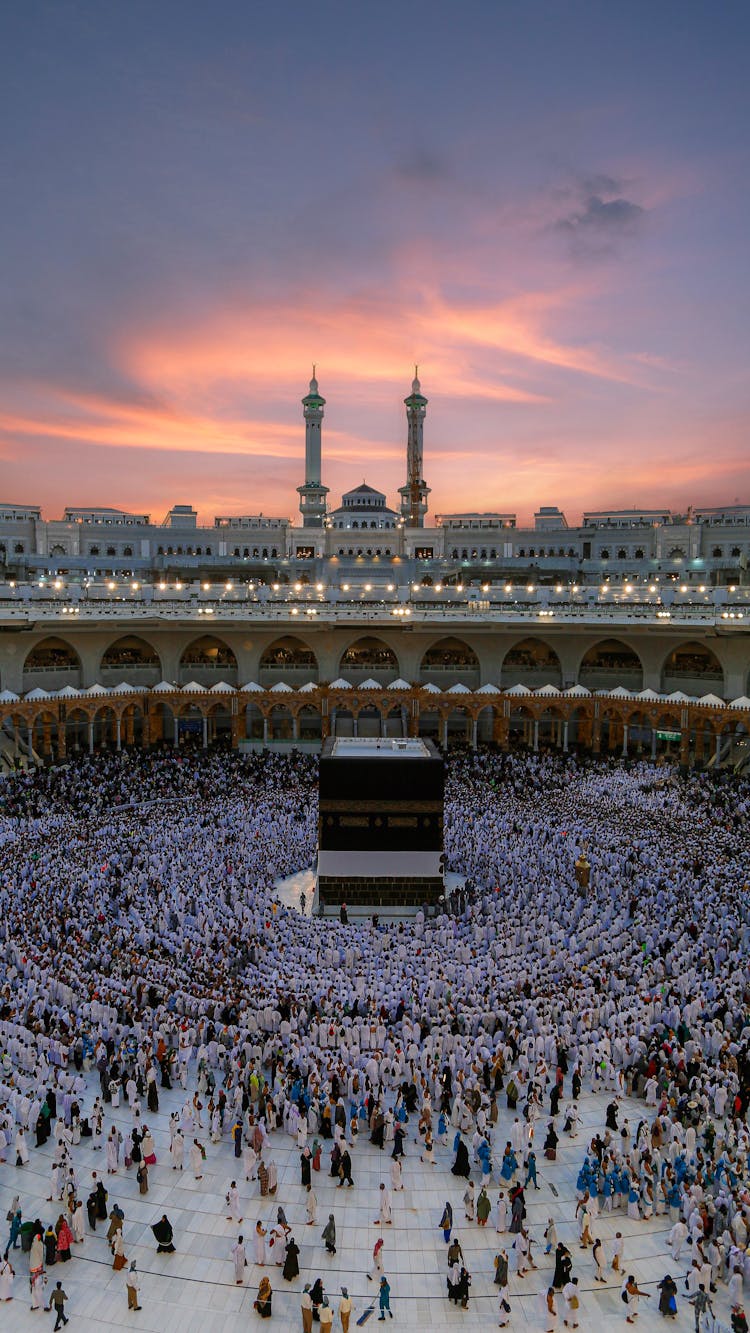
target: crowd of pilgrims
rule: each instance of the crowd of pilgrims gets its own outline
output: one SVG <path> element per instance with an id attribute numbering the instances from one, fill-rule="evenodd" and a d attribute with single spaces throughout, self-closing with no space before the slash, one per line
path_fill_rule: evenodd
<path id="1" fill-rule="evenodd" d="M 431 1171 L 437 1146 L 451 1154 L 453 1176 L 465 1180 L 465 1216 L 502 1234 L 492 1251 L 501 1325 L 512 1321 L 511 1277 L 535 1268 L 525 1193 L 536 1185 L 539 1159 L 554 1160 L 560 1141 L 580 1136 L 579 1097 L 601 1092 L 602 1126 L 582 1148 L 575 1214 L 580 1245 L 592 1248 L 598 1279 L 610 1267 L 622 1282 L 625 1318 L 636 1316 L 640 1291 L 618 1237 L 607 1256 L 595 1230 L 599 1215 L 666 1216 L 674 1265 L 657 1290 L 661 1313 L 674 1314 L 678 1300 L 727 1298 L 734 1328 L 745 1328 L 741 1294 L 750 1277 L 747 1107 L 750 1099 L 750 917 L 748 913 L 750 784 L 732 775 L 685 775 L 645 762 L 596 761 L 574 756 L 466 752 L 447 760 L 445 838 L 448 865 L 467 880 L 467 890 L 442 914 L 377 925 L 306 916 L 279 902 L 273 882 L 313 862 L 317 835 L 316 760 L 305 756 L 241 756 L 219 749 L 97 755 L 60 768 L 18 773 L 0 782 L 0 1159 L 23 1164 L 51 1136 L 55 1145 L 49 1194 L 61 1207 L 49 1226 L 24 1216 L 22 1197 L 8 1208 L 10 1254 L 0 1261 L 0 1301 L 12 1288 L 11 1268 L 22 1228 L 31 1235 L 30 1281 L 55 1259 L 66 1259 L 88 1225 L 108 1216 L 116 1267 L 120 1227 L 103 1182 L 82 1168 L 82 1139 L 103 1148 L 108 1171 L 129 1165 L 145 1194 L 156 1154 L 146 1118 L 158 1114 L 161 1089 L 182 1088 L 186 1100 L 169 1124 L 171 1165 L 188 1164 L 200 1181 L 207 1143 L 233 1150 L 239 1173 L 273 1196 L 278 1184 L 272 1136 L 285 1132 L 299 1147 L 301 1183 L 309 1195 L 325 1140 L 331 1174 L 351 1185 L 360 1138 L 390 1148 L 390 1185 L 380 1214 L 403 1184 L 401 1155 L 407 1133 L 420 1134 L 420 1170 Z M 544 1236 L 555 1266 L 542 1310 L 547 1327 L 577 1326 L 578 1287 L 573 1258 L 551 1219 Z M 447 1201 L 440 1224 L 448 1244 L 448 1295 L 467 1309 L 471 1282 Z M 297 1277 L 296 1246 L 281 1206 L 278 1225 L 287 1278 Z M 122 1143 L 108 1111 L 123 1104 L 132 1112 L 132 1127 Z M 174 1227 L 166 1216 L 153 1228 L 160 1250 L 171 1251 Z M 591 862 L 591 884 L 580 890 L 574 864 L 583 849 Z M 639 1116 L 629 1122 L 623 1097 L 639 1098 Z M 256 1232 L 252 1254 L 257 1262 L 266 1243 Z M 238 1201 L 229 1189 L 227 1208 L 239 1220 Z"/>

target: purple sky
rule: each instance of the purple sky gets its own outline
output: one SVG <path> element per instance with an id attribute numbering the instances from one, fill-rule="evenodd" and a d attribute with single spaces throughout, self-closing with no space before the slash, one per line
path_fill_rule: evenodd
<path id="1" fill-rule="evenodd" d="M 434 511 L 514 509 L 527 518 L 538 504 L 559 503 L 575 521 L 583 508 L 750 502 L 749 274 L 750 11 L 743 4 L 506 2 L 252 5 L 242 2 L 25 0 L 0 14 L 0 256 L 0 500 L 42 504 L 50 517 L 68 504 L 113 504 L 162 516 L 173 502 L 193 502 L 201 513 L 296 513 L 304 445 L 300 403 L 314 360 L 325 398 L 324 477 L 333 498 L 365 477 L 390 495 L 405 481 L 405 397 L 416 360 L 429 402 L 424 463 Z"/>

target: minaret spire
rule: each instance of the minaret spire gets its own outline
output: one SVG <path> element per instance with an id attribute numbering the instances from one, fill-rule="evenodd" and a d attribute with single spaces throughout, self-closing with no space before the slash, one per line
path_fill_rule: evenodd
<path id="1" fill-rule="evenodd" d="M 401 497 L 401 513 L 407 527 L 423 527 L 425 515 L 427 511 L 427 498 L 430 492 L 423 479 L 423 426 L 428 401 L 422 393 L 418 373 L 419 365 L 415 364 L 411 393 L 405 400 L 408 432 L 407 437 L 407 484 L 399 489 Z"/>
<path id="2" fill-rule="evenodd" d="M 302 400 L 305 425 L 305 483 L 297 488 L 300 496 L 300 509 L 304 527 L 322 528 L 326 513 L 326 497 L 329 489 L 321 483 L 322 428 L 325 400 L 320 393 L 316 373 L 316 364 L 313 363 L 308 393 Z"/>

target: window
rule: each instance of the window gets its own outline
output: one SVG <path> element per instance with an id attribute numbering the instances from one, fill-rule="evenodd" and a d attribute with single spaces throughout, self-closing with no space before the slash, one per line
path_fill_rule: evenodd
<path id="1" fill-rule="evenodd" d="M 133 548 L 130 546 L 125 546 L 123 550 L 123 555 L 127 557 L 133 557 Z"/>
<path id="2" fill-rule="evenodd" d="M 623 560 L 627 558 L 627 552 L 625 548 L 619 548 L 617 553 L 617 557 L 619 560 Z"/>
<path id="3" fill-rule="evenodd" d="M 24 544 L 20 542 L 15 544 L 14 549 L 15 554 L 24 554 Z"/>
<path id="4" fill-rule="evenodd" d="M 93 556 L 98 556 L 100 553 L 100 549 L 98 545 L 92 545 L 89 550 L 89 554 Z"/>
<path id="5" fill-rule="evenodd" d="M 719 546 L 715 546 L 712 551 L 712 558 L 722 558 L 723 554 L 723 549 Z"/>
<path id="6" fill-rule="evenodd" d="M 635 552 L 635 558 L 641 561 L 644 557 L 644 552 L 642 548 L 637 548 Z"/>
<path id="7" fill-rule="evenodd" d="M 112 557 L 116 556 L 116 548 L 113 546 L 108 546 L 106 549 L 106 555 Z"/>
<path id="8" fill-rule="evenodd" d="M 600 553 L 600 558 L 603 560 L 608 560 L 610 554 L 608 548 L 603 548 Z"/>

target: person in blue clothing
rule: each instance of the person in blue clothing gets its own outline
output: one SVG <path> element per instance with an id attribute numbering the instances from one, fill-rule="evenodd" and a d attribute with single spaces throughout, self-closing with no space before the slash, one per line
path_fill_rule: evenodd
<path id="1" fill-rule="evenodd" d="M 385 1274 L 380 1278 L 379 1301 L 379 1307 L 380 1309 L 379 1320 L 384 1322 L 386 1311 L 391 1319 L 393 1314 L 390 1308 L 390 1287 Z"/>
<path id="2" fill-rule="evenodd" d="M 535 1153 L 531 1150 L 528 1155 L 526 1166 L 526 1178 L 524 1183 L 525 1187 L 532 1183 L 536 1190 L 540 1189 L 537 1179 L 537 1170 Z"/>
<path id="3" fill-rule="evenodd" d="M 518 1163 L 512 1148 L 509 1143 L 506 1146 L 501 1166 L 501 1176 L 506 1182 L 510 1182 L 518 1168 Z"/>
<path id="4" fill-rule="evenodd" d="M 452 1207 L 447 1200 L 445 1205 L 439 1226 L 443 1231 L 445 1243 L 449 1245 L 450 1241 L 453 1222 Z"/>
<path id="5" fill-rule="evenodd" d="M 5 1252 L 5 1257 L 7 1257 L 9 1250 L 17 1248 L 22 1222 L 22 1211 L 20 1207 L 13 1209 L 10 1225 L 10 1230 L 8 1242 Z"/>

